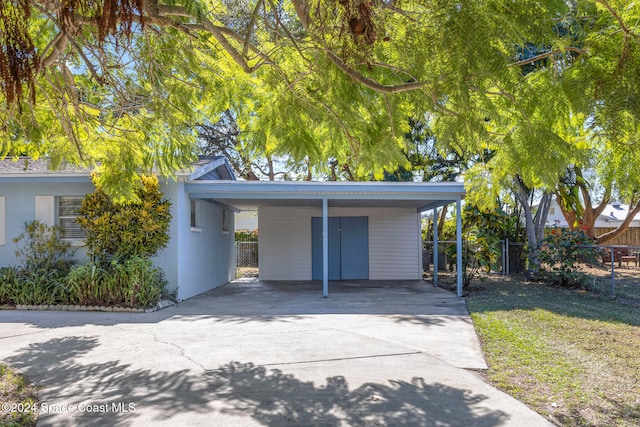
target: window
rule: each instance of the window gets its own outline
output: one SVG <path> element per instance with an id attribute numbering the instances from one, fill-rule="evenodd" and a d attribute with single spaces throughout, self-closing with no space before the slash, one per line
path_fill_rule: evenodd
<path id="1" fill-rule="evenodd" d="M 195 200 L 191 200 L 190 203 L 190 223 L 191 231 L 202 231 L 199 227 L 200 218 L 199 217 L 199 202 Z"/>
<path id="2" fill-rule="evenodd" d="M 229 233 L 230 225 L 229 227 L 231 213 L 226 209 L 222 209 L 222 229 L 223 233 Z"/>
<path id="3" fill-rule="evenodd" d="M 554 207 L 550 207 L 549 212 L 550 215 L 554 215 L 555 213 L 555 209 Z"/>
<path id="4" fill-rule="evenodd" d="M 58 225 L 61 229 L 62 239 L 77 240 L 84 239 L 85 233 L 78 223 L 77 219 L 84 196 L 61 196 L 57 198 L 58 206 L 57 205 L 58 220 Z"/>

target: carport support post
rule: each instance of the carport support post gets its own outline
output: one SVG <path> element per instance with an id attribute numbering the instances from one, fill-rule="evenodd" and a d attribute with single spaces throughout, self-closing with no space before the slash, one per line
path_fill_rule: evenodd
<path id="1" fill-rule="evenodd" d="M 438 247 L 438 219 L 437 208 L 434 208 L 433 213 L 433 274 L 433 286 L 436 287 L 438 286 L 438 268 L 439 264 L 438 253 L 439 248 Z"/>
<path id="2" fill-rule="evenodd" d="M 328 251 L 329 247 L 328 236 L 329 238 L 328 225 L 328 200 L 325 196 L 322 201 L 323 210 L 322 215 L 322 220 L 323 240 L 322 238 L 323 246 L 322 251 L 323 255 L 322 260 L 323 258 L 322 272 L 323 270 L 323 297 L 326 298 L 328 297 L 328 292 L 329 256 Z"/>
<path id="3" fill-rule="evenodd" d="M 462 222 L 461 201 L 459 197 L 456 202 L 456 234 L 457 264 L 456 268 L 457 272 L 457 296 L 462 297 L 463 262 L 462 257 Z"/>

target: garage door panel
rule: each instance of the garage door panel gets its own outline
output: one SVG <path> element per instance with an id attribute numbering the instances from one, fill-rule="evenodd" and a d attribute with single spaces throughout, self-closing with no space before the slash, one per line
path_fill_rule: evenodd
<path id="1" fill-rule="evenodd" d="M 368 279 L 369 263 L 368 238 L 368 217 L 341 217 L 341 278 L 345 280 Z"/>
<path id="2" fill-rule="evenodd" d="M 368 217 L 328 217 L 329 237 L 329 280 L 343 280 L 368 279 L 369 273 L 368 228 Z M 322 280 L 322 218 L 312 217 L 312 280 Z"/>

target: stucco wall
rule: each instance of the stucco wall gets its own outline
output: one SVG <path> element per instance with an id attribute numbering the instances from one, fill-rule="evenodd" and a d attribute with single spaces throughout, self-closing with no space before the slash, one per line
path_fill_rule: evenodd
<path id="1" fill-rule="evenodd" d="M 329 208 L 329 216 L 367 216 L 369 227 L 369 279 L 374 280 L 394 279 L 399 280 L 412 280 L 421 278 L 420 235 L 420 226 L 419 217 L 414 208 Z M 322 210 L 314 208 L 298 208 L 262 207 L 259 211 L 259 257 L 260 279 L 265 280 L 311 280 L 312 268 L 311 227 L 311 217 L 322 217 Z"/>
<path id="2" fill-rule="evenodd" d="M 4 245 L 0 240 L 0 266 L 15 265 L 17 262 L 15 256 L 16 244 L 11 240 L 24 231 L 24 223 L 36 219 L 36 197 L 49 196 L 82 196 L 93 191 L 94 187 L 87 177 L 87 183 L 31 182 L 11 183 L 0 183 L 0 197 L 4 197 Z M 76 253 L 76 260 L 82 260 L 86 254 L 84 247 L 80 246 Z M 0 221 L 0 228 L 3 222 Z"/>
<path id="3" fill-rule="evenodd" d="M 229 212 L 229 233 L 222 233 L 222 208 L 204 201 L 200 203 L 200 232 L 191 231 L 190 222 L 190 203 L 182 183 L 169 182 L 160 185 L 166 199 L 172 200 L 172 218 L 169 231 L 171 236 L 167 248 L 154 258 L 155 264 L 162 268 L 168 281 L 170 290 L 178 290 L 178 299 L 185 299 L 227 282 L 233 278 L 235 271 L 233 220 L 233 213 Z M 86 183 L 36 182 L 0 183 L 0 197 L 4 202 L 4 212 L 0 212 L 0 228 L 4 224 L 4 244 L 0 241 L 0 266 L 16 265 L 15 246 L 12 239 L 22 232 L 24 223 L 38 218 L 42 219 L 46 217 L 55 218 L 51 210 L 56 206 L 50 196 L 82 196 L 95 190 L 88 177 Z M 76 254 L 76 259 L 81 262 L 86 260 L 86 249 L 80 245 Z M 36 198 L 39 198 L 39 212 L 36 212 Z"/>
<path id="4" fill-rule="evenodd" d="M 167 248 L 155 258 L 156 263 L 163 268 L 172 289 L 177 289 L 178 300 L 183 300 L 226 283 L 233 279 L 235 274 L 234 238 L 233 229 L 233 212 L 227 211 L 229 232 L 222 231 L 222 208 L 204 200 L 198 200 L 196 206 L 197 228 L 191 228 L 191 201 L 188 194 L 184 191 L 184 183 L 172 182 L 161 186 L 164 195 L 172 201 L 171 212 L 173 216 L 170 226 L 171 239 Z"/>
<path id="5" fill-rule="evenodd" d="M 165 264 L 165 271 L 172 284 L 177 287 L 179 300 L 183 300 L 228 282 L 233 279 L 235 272 L 234 239 L 233 226 L 233 213 L 228 211 L 228 232 L 223 231 L 222 222 L 223 208 L 204 200 L 197 201 L 197 228 L 192 228 L 190 218 L 190 199 L 184 190 L 184 183 L 172 183 L 167 191 L 172 197 L 173 204 L 172 209 L 173 219 L 171 223 L 172 242 L 165 252 L 157 257 L 159 265 Z"/>

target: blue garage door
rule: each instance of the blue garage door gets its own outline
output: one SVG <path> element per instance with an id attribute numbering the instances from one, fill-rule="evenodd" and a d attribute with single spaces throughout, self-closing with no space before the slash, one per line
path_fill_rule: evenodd
<path id="1" fill-rule="evenodd" d="M 368 279 L 369 264 L 368 239 L 368 217 L 330 217 L 328 222 L 329 234 L 329 280 Z M 322 218 L 314 217 L 312 221 L 312 280 L 322 280 Z"/>

